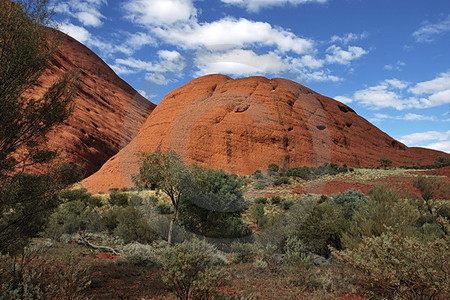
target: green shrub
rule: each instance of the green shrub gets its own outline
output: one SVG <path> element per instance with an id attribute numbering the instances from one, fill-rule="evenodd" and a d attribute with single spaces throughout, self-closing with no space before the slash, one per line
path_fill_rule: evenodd
<path id="1" fill-rule="evenodd" d="M 280 168 L 279 167 L 277 164 L 273 163 L 269 164 L 268 167 L 267 172 L 268 170 L 269 175 L 277 174 L 278 173 Z"/>
<path id="2" fill-rule="evenodd" d="M 150 243 L 155 240 L 159 238 L 159 237 L 154 231 L 149 224 L 138 210 L 132 207 L 128 207 L 124 208 L 119 208 L 116 215 L 117 221 L 117 227 L 115 228 L 113 233 L 124 240 L 125 243 L 129 243 L 135 241 L 142 243 Z"/>
<path id="3" fill-rule="evenodd" d="M 187 299 L 210 299 L 214 289 L 218 286 L 224 275 L 221 266 L 227 262 L 224 258 L 212 245 L 200 240 L 195 239 L 172 247 L 168 247 L 162 254 L 162 258 L 161 262 L 164 270 L 162 277 L 167 286 L 174 292 L 178 299 L 186 300 Z"/>
<path id="4" fill-rule="evenodd" d="M 231 246 L 231 249 L 234 254 L 234 262 L 237 263 L 245 263 L 252 262 L 255 258 L 257 254 L 257 251 L 255 247 L 251 243 L 247 243 L 233 242 Z"/>
<path id="5" fill-rule="evenodd" d="M 143 204 L 143 198 L 138 195 L 134 194 L 130 196 L 129 200 L 129 204 L 132 206 L 139 207 L 137 206 L 142 206 Z"/>
<path id="6" fill-rule="evenodd" d="M 115 190 L 111 190 L 109 196 L 109 200 L 108 198 L 109 203 L 113 206 L 121 206 L 123 207 L 128 205 L 128 201 L 129 197 L 127 193 L 123 192 L 120 192 Z"/>
<path id="7" fill-rule="evenodd" d="M 301 178 L 305 180 L 309 180 L 313 179 L 314 176 L 313 176 L 309 167 L 304 166 L 302 167 L 297 167 L 288 169 L 286 173 L 286 176 L 296 177 Z"/>
<path id="8" fill-rule="evenodd" d="M 256 171 L 252 173 L 252 177 L 256 179 L 263 179 L 264 177 L 264 175 L 261 170 L 256 170 Z"/>
<path id="9" fill-rule="evenodd" d="M 254 203 L 259 204 L 267 204 L 267 198 L 265 197 L 257 197 L 256 199 L 255 197 Z"/>
<path id="10" fill-rule="evenodd" d="M 280 178 L 276 178 L 273 182 L 273 185 L 278 186 L 282 185 L 283 184 L 290 184 L 290 181 L 288 177 L 278 177 Z"/>
<path id="11" fill-rule="evenodd" d="M 448 298 L 450 290 L 450 244 L 448 240 L 440 239 L 427 243 L 412 237 L 407 237 L 390 230 L 378 236 L 366 237 L 356 249 L 333 252 L 338 259 L 357 272 L 358 281 L 363 283 L 366 288 L 371 288 L 374 293 L 389 299 L 433 299 Z"/>
<path id="12" fill-rule="evenodd" d="M 361 241 L 363 237 L 378 236 L 387 231 L 387 227 L 391 227 L 397 230 L 406 236 L 413 235 L 417 233 L 416 223 L 419 217 L 419 213 L 412 201 L 400 199 L 396 192 L 381 187 L 377 187 L 369 191 L 369 196 L 367 202 L 363 202 L 354 213 L 350 221 L 347 229 L 342 236 L 345 248 L 352 248 L 358 245 Z"/>
<path id="13" fill-rule="evenodd" d="M 161 202 L 157 204 L 156 208 L 158 213 L 161 214 L 165 215 L 167 214 L 171 214 L 173 211 L 172 205 L 166 202 Z"/>
<path id="14" fill-rule="evenodd" d="M 158 264 L 160 259 L 160 249 L 156 249 L 152 246 L 147 244 L 142 244 L 137 242 L 133 242 L 123 247 L 123 252 L 125 259 L 129 262 L 134 265 L 141 266 L 153 266 Z"/>
<path id="15" fill-rule="evenodd" d="M 266 182 L 262 180 L 257 180 L 259 181 L 256 181 L 255 185 L 255 189 L 258 190 L 262 190 L 267 187 L 267 183 Z"/>
<path id="16" fill-rule="evenodd" d="M 251 212 L 252 217 L 254 218 L 256 223 L 258 227 L 262 228 L 263 227 L 267 224 L 268 220 L 267 216 L 265 215 L 264 204 L 259 203 L 261 204 L 256 204 L 252 207 L 250 212 Z"/>
<path id="17" fill-rule="evenodd" d="M 80 300 L 89 299 L 86 295 L 86 289 L 90 284 L 89 276 L 91 271 L 77 258 L 70 256 L 63 259 L 48 255 L 44 252 L 45 248 L 40 250 L 25 248 L 21 255 L 15 257 L 11 257 L 4 255 L 0 255 L 0 299 L 67 299 Z"/>
<path id="18" fill-rule="evenodd" d="M 283 201 L 285 200 L 279 196 L 275 196 L 271 197 L 271 203 L 275 205 L 277 205 L 281 204 L 282 200 Z"/>
<path id="19" fill-rule="evenodd" d="M 357 209 L 359 207 L 364 203 L 367 202 L 367 198 L 362 192 L 354 190 L 348 190 L 344 192 L 343 193 L 337 194 L 332 197 L 333 201 L 343 209 L 344 214 L 345 218 L 349 219 L 354 213 Z"/>
<path id="20" fill-rule="evenodd" d="M 284 199 L 281 203 L 281 207 L 285 210 L 289 210 L 292 206 L 295 203 L 292 200 L 288 199 Z"/>
<path id="21" fill-rule="evenodd" d="M 81 200 L 75 200 L 61 204 L 53 213 L 50 217 L 45 232 L 46 236 L 51 238 L 57 240 L 64 234 L 72 234 L 81 231 L 97 232 L 103 230 L 101 219 L 98 213 Z"/>

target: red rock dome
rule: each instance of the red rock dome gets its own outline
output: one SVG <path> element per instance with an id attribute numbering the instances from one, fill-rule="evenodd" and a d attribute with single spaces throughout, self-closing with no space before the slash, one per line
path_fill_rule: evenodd
<path id="1" fill-rule="evenodd" d="M 420 148 L 409 148 L 389 136 L 360 116 L 352 109 L 346 105 L 317 93 L 295 82 L 285 79 L 257 77 L 235 79 L 222 75 L 209 75 L 192 80 L 185 85 L 170 92 L 150 115 L 133 141 L 112 158 L 97 172 L 83 182 L 83 186 L 94 192 L 105 191 L 113 187 L 132 187 L 131 175 L 138 172 L 137 153 L 173 149 L 189 164 L 195 163 L 205 167 L 218 168 L 240 174 L 249 174 L 258 169 L 265 170 L 271 162 L 287 167 L 319 165 L 326 162 L 359 166 L 379 165 L 379 158 L 390 158 L 394 165 L 400 165 L 407 161 L 414 161 L 426 164 L 434 162 L 434 157 L 447 154 L 437 151 Z"/>

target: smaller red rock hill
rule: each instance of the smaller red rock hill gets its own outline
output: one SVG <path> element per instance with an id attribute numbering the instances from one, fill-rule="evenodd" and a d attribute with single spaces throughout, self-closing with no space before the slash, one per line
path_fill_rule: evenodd
<path id="1" fill-rule="evenodd" d="M 85 46 L 67 35 L 49 28 L 45 28 L 46 35 L 57 35 L 59 46 L 48 67 L 40 79 L 41 83 L 30 92 L 32 96 L 40 96 L 67 71 L 79 70 L 79 88 L 74 100 L 74 110 L 72 114 L 64 124 L 54 129 L 48 136 L 48 146 L 59 151 L 63 159 L 75 162 L 85 167 L 88 175 L 98 170 L 102 165 L 135 137 L 140 127 L 153 109 L 155 105 L 143 97 L 129 85 L 115 74 L 113 70 L 93 52 Z"/>

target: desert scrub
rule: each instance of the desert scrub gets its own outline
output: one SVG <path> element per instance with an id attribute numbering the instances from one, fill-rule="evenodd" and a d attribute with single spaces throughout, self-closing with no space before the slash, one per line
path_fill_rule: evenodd
<path id="1" fill-rule="evenodd" d="M 162 278 L 169 288 L 174 292 L 178 299 L 184 300 L 193 299 L 209 299 L 215 287 L 219 286 L 224 276 L 224 273 L 221 266 L 226 263 L 225 257 L 219 253 L 215 247 L 203 241 L 194 238 L 193 240 L 184 242 L 175 246 L 166 248 L 161 257 L 161 262 L 162 266 L 165 271 Z"/>
<path id="2" fill-rule="evenodd" d="M 448 239 L 437 239 L 431 242 L 424 242 L 416 238 L 403 236 L 391 230 L 377 236 L 364 238 L 361 244 L 353 250 L 333 251 L 335 257 L 353 270 L 357 272 L 359 281 L 367 288 L 372 288 L 373 292 L 389 299 L 448 299 L 450 288 L 450 244 Z"/>
<path id="3" fill-rule="evenodd" d="M 34 299 L 41 300 L 71 299 L 76 300 L 89 299 L 85 294 L 85 290 L 90 284 L 89 274 L 90 270 L 73 255 L 65 253 L 63 257 L 54 253 L 48 253 L 49 249 L 46 247 L 40 248 L 30 247 L 24 249 L 20 255 L 13 257 L 5 255 L 0 256 L 0 299 Z"/>

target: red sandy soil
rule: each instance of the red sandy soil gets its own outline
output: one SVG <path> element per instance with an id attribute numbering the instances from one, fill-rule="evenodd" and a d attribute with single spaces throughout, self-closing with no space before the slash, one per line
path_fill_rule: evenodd
<path id="1" fill-rule="evenodd" d="M 395 167 L 409 161 L 415 161 L 423 165 L 433 163 L 435 157 L 449 155 L 442 152 L 421 148 L 409 148 L 389 136 L 360 116 L 348 106 L 292 81 L 283 79 L 269 79 L 262 77 L 254 77 L 235 79 L 222 75 L 207 75 L 193 80 L 168 94 L 148 118 L 133 141 L 112 158 L 96 173 L 82 183 L 92 192 L 105 192 L 114 187 L 119 188 L 132 186 L 131 175 L 137 173 L 138 167 L 136 153 L 171 149 L 176 151 L 187 164 L 195 163 L 205 167 L 218 168 L 239 174 L 249 174 L 258 169 L 264 170 L 270 162 L 285 167 L 320 165 L 326 161 L 351 166 L 362 166 L 379 165 L 378 160 L 383 157 L 391 159 Z"/>
<path id="2" fill-rule="evenodd" d="M 48 137 L 48 145 L 52 148 L 58 150 L 64 159 L 75 162 L 84 166 L 88 175 L 99 169 L 102 165 L 135 137 L 141 125 L 156 105 L 144 98 L 128 84 L 117 76 L 112 69 L 93 52 L 74 39 L 62 33 L 46 27 L 45 31 L 47 35 L 56 34 L 60 42 L 58 51 L 53 57 L 50 64 L 40 79 L 41 83 L 26 94 L 36 98 L 44 94 L 50 86 L 68 71 L 79 70 L 79 88 L 74 100 L 74 111 L 66 122 L 51 132 Z"/>

